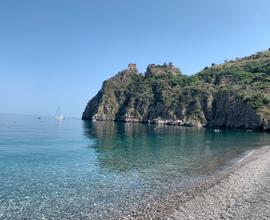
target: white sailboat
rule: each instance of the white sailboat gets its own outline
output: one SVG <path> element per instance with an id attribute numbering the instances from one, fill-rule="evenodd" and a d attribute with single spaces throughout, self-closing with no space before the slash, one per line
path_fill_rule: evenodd
<path id="1" fill-rule="evenodd" d="M 55 119 L 58 120 L 64 120 L 64 116 L 62 115 L 58 115 L 60 116 L 55 116 Z"/>
<path id="2" fill-rule="evenodd" d="M 60 113 L 60 108 L 59 106 L 56 112 L 55 117 L 56 120 L 60 120 L 61 121 L 65 119 L 64 117 L 65 116 Z"/>

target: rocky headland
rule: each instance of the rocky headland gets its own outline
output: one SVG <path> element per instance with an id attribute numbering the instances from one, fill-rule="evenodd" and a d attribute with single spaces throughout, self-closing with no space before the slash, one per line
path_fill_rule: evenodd
<path id="1" fill-rule="evenodd" d="M 194 75 L 188 76 L 181 73 L 180 69 L 175 67 L 172 63 L 160 65 L 156 65 L 152 64 L 148 66 L 145 73 L 139 73 L 136 64 L 129 64 L 128 68 L 118 73 L 113 77 L 104 82 L 101 89 L 96 96 L 89 101 L 82 115 L 82 120 L 104 120 L 128 122 L 136 122 L 186 126 L 224 128 L 231 128 L 253 130 L 266 131 L 270 131 L 270 49 L 250 56 L 229 61 L 226 61 L 222 64 L 213 64 Z"/>

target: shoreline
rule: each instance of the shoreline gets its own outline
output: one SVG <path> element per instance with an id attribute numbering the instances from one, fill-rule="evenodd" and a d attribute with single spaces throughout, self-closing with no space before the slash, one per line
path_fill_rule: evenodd
<path id="1" fill-rule="evenodd" d="M 85 122 L 95 122 L 93 123 L 100 122 L 109 122 L 120 123 L 127 124 L 125 123 L 136 124 L 140 124 L 158 126 L 162 126 L 186 128 L 191 128 L 200 129 L 202 128 L 215 130 L 216 129 L 224 131 L 229 130 L 235 131 L 254 132 L 262 133 L 264 132 L 268 133 L 269 131 L 264 130 L 260 128 L 252 128 L 234 127 L 230 127 L 218 126 L 206 124 L 202 124 L 198 126 L 198 125 L 194 124 L 179 122 L 179 120 L 171 121 L 173 120 L 165 120 L 161 122 L 158 122 L 158 120 L 147 121 L 131 120 L 120 120 L 116 119 L 112 120 L 108 119 L 88 119 L 81 117 L 80 121 L 81 120 Z"/>
<path id="2" fill-rule="evenodd" d="M 197 184 L 192 186 L 188 189 L 167 197 L 164 201 L 157 201 L 144 209 L 132 215 L 124 217 L 123 219 L 209 219 L 263 219 L 270 218 L 270 147 L 268 146 L 251 151 L 232 166 L 227 168 L 223 171 Z"/>

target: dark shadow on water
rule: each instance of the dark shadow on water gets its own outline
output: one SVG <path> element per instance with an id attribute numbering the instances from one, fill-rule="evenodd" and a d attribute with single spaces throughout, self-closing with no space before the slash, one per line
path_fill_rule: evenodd
<path id="1" fill-rule="evenodd" d="M 90 147 L 95 149 L 100 167 L 107 171 L 124 172 L 134 171 L 141 172 L 149 172 L 149 170 L 156 172 L 157 168 L 161 167 L 160 172 L 175 172 L 176 168 L 181 173 L 187 175 L 208 175 L 229 164 L 231 160 L 240 156 L 247 151 L 256 147 L 267 145 L 270 140 L 269 135 L 264 133 L 250 133 L 238 131 L 224 131 L 220 133 L 213 133 L 212 130 L 167 126 L 160 126 L 131 123 L 99 122 L 92 122 L 84 121 L 84 135 L 91 140 L 95 140 L 95 144 Z"/>

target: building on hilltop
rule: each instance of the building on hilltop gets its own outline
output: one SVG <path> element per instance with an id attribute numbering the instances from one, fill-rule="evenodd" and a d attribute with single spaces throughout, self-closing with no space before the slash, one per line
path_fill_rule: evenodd
<path id="1" fill-rule="evenodd" d="M 158 65 L 152 64 L 148 65 L 145 75 L 147 77 L 161 75 L 165 74 L 180 75 L 181 73 L 180 69 L 176 68 L 172 63 L 173 62 L 169 62 L 169 64 L 164 63 L 163 65 Z"/>

